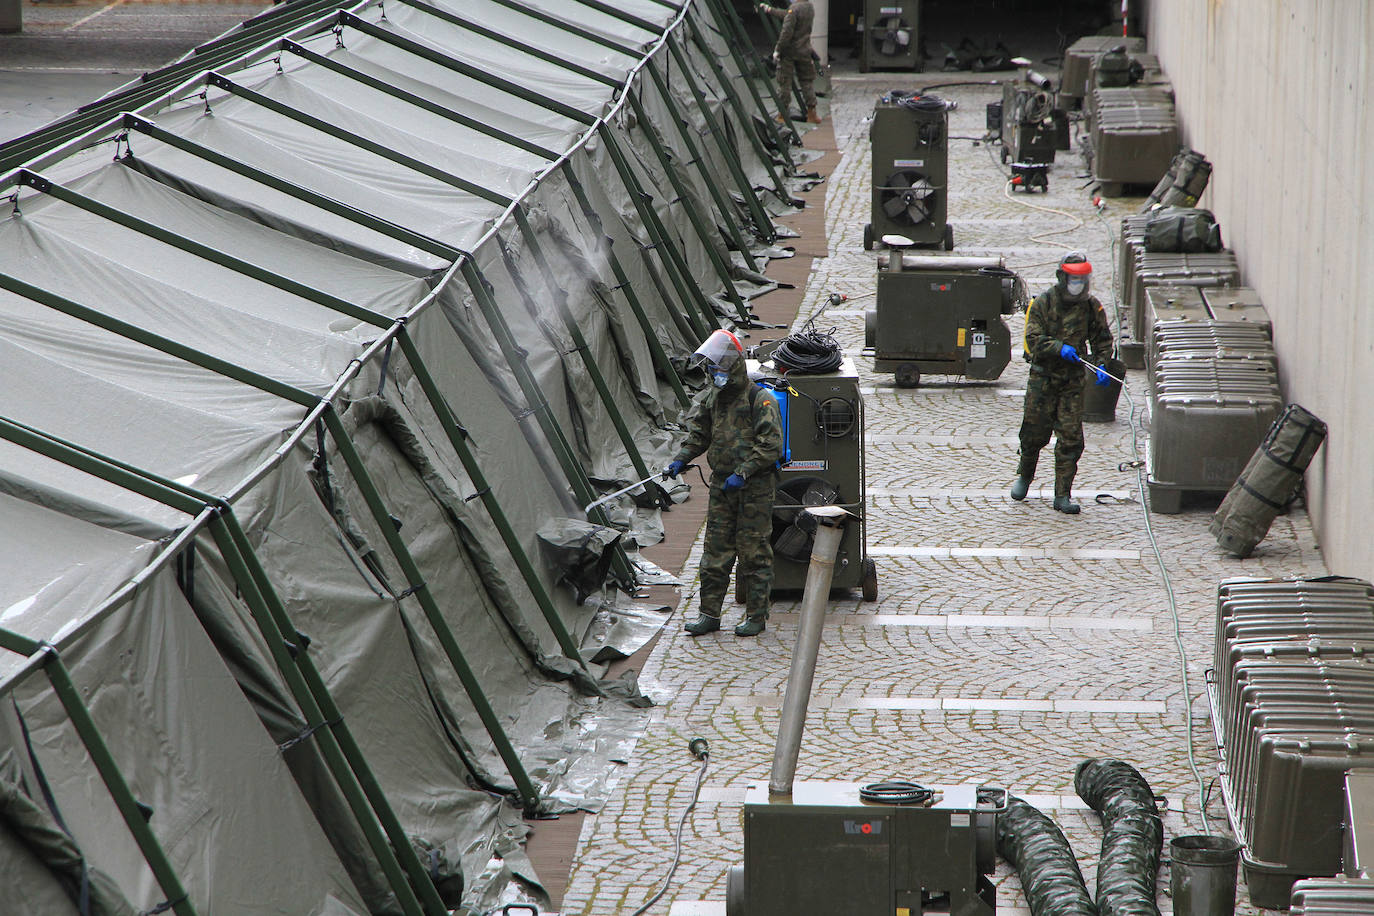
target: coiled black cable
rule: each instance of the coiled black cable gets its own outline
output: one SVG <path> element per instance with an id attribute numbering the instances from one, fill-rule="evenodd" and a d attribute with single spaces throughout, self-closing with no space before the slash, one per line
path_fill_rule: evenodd
<path id="1" fill-rule="evenodd" d="M 867 802 L 894 805 L 928 805 L 934 798 L 934 791 L 917 783 L 903 780 L 890 780 L 868 784 L 860 788 L 859 793 L 861 799 Z"/>
<path id="2" fill-rule="evenodd" d="M 819 374 L 837 371 L 843 362 L 843 353 L 833 334 L 834 329 L 828 332 L 815 331 L 809 324 L 802 330 L 785 338 L 773 353 L 773 361 L 779 368 L 801 374 Z"/>

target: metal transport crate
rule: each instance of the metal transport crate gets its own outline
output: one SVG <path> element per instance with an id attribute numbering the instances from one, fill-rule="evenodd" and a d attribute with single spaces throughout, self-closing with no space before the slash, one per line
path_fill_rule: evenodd
<path id="1" fill-rule="evenodd" d="M 1094 35 L 1080 38 L 1069 46 L 1064 55 L 1059 93 L 1061 107 L 1076 108 L 1087 94 L 1089 71 L 1093 59 L 1104 52 L 1123 45 L 1128 52 L 1144 51 L 1145 41 L 1140 37 L 1131 37 Z"/>
<path id="2" fill-rule="evenodd" d="M 1341 882 L 1301 880 L 1339 875 L 1354 846 L 1344 827 L 1357 822 L 1350 810 L 1349 781 L 1363 779 L 1374 788 L 1374 586 L 1364 580 L 1329 577 L 1318 579 L 1232 579 L 1218 587 L 1214 668 L 1209 672 L 1208 693 L 1219 754 L 1220 783 L 1231 827 L 1244 845 L 1241 859 L 1253 905 L 1278 909 L 1292 902 L 1310 912 L 1352 914 L 1368 888 Z"/>

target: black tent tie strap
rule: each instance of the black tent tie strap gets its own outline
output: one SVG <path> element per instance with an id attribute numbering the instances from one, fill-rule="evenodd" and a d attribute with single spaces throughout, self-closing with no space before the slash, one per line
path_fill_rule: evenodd
<path id="1" fill-rule="evenodd" d="M 140 911 L 139 916 L 158 916 L 163 913 L 171 911 L 179 904 L 189 899 L 189 894 L 184 894 L 175 900 L 164 901 L 149 909 Z"/>
<path id="2" fill-rule="evenodd" d="M 471 502 L 482 497 L 483 497 L 492 492 L 491 487 L 486 487 L 475 492 L 468 496 L 464 497 L 464 502 Z"/>
<path id="3" fill-rule="evenodd" d="M 376 394 L 380 396 L 383 394 L 389 371 L 389 365 L 395 338 L 393 337 L 387 341 L 382 357 L 379 371 L 380 377 Z"/>
<path id="4" fill-rule="evenodd" d="M 307 727 L 286 741 L 278 745 L 279 752 L 285 753 L 299 744 L 310 739 L 318 730 L 324 727 L 334 727 L 342 724 L 342 717 L 329 720 L 325 720 Z M 159 909 L 151 912 L 161 912 Z"/>

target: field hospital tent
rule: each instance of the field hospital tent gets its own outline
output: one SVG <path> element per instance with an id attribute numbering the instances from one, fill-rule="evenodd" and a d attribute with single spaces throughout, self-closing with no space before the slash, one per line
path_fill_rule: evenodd
<path id="1" fill-rule="evenodd" d="M 695 378 L 685 358 L 713 327 L 748 325 L 765 258 L 783 256 L 772 221 L 807 179 L 758 59 L 743 54 L 743 28 L 723 0 L 394 0 L 344 6 L 299 0 L 281 6 L 50 127 L 0 148 L 0 366 L 0 850 L 8 904 L 22 913 L 438 914 L 540 895 L 521 848 L 525 815 L 597 808 L 648 704 L 631 680 L 605 681 L 605 662 L 634 652 L 664 619 L 631 597 L 658 572 L 636 550 L 660 538 L 658 513 L 685 495 L 656 482 L 598 506 L 598 498 L 651 476 L 670 459 Z"/>

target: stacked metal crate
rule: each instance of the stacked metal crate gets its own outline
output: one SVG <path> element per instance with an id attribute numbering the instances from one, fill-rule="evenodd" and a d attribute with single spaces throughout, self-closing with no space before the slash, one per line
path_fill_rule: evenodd
<path id="1" fill-rule="evenodd" d="M 1167 171 L 1180 145 L 1180 133 L 1174 103 L 1173 89 L 1153 58 L 1148 56 L 1153 68 L 1139 81 L 1127 87 L 1091 87 L 1087 103 L 1091 165 L 1093 174 L 1104 196 L 1122 196 L 1127 185 L 1156 184 Z M 1147 63 L 1140 55 L 1132 55 L 1138 63 Z"/>
<path id="2" fill-rule="evenodd" d="M 1151 405 L 1148 485 L 1151 510 L 1165 514 L 1179 512 L 1184 492 L 1224 492 L 1230 488 L 1283 407 L 1269 317 L 1253 290 L 1180 286 L 1155 286 L 1143 290 L 1142 329 L 1148 339 L 1146 366 L 1151 389 Z"/>
<path id="3" fill-rule="evenodd" d="M 1331 577 L 1316 579 L 1228 579 L 1218 588 L 1215 654 L 1208 690 L 1219 753 L 1222 793 L 1233 830 L 1243 844 L 1242 863 L 1253 904 L 1272 909 L 1288 906 L 1294 880 L 1341 874 L 1345 836 L 1347 772 L 1374 767 L 1374 587 L 1364 580 Z"/>
<path id="4" fill-rule="evenodd" d="M 1144 50 L 1144 39 L 1139 37 L 1102 36 L 1096 35 L 1081 38 L 1072 43 L 1065 52 L 1061 75 L 1061 84 L 1058 95 L 1060 108 L 1078 108 L 1088 93 L 1090 68 L 1094 59 L 1107 51 L 1119 46 L 1124 46 L 1128 52 L 1139 52 Z"/>
<path id="5" fill-rule="evenodd" d="M 1327 878 L 1298 881 L 1292 888 L 1290 916 L 1374 916 L 1374 879 Z"/>

